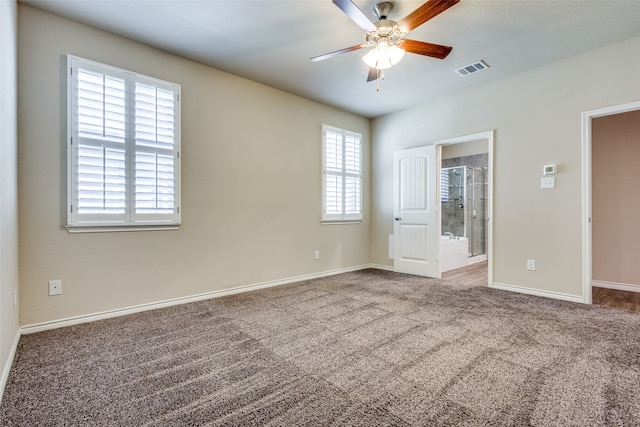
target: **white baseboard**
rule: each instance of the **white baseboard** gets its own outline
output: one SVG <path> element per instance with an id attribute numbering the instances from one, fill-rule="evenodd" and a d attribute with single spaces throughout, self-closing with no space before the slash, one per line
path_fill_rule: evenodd
<path id="1" fill-rule="evenodd" d="M 468 265 L 472 265 L 478 263 L 483 262 L 488 260 L 488 258 L 486 254 L 482 254 L 484 255 L 479 255 L 471 257 L 468 260 Z"/>
<path id="2" fill-rule="evenodd" d="M 20 329 L 20 334 L 29 334 L 73 325 L 111 318 L 151 310 L 199 301 L 220 297 L 271 287 L 324 277 L 371 268 L 380 268 L 371 264 L 357 266 L 304 275 L 277 280 L 247 285 L 189 296 L 139 305 L 96 313 L 78 316 L 45 322 L 22 326 Z"/>
<path id="3" fill-rule="evenodd" d="M 526 294 L 561 300 L 562 300 L 580 303 L 586 303 L 582 296 L 561 293 L 549 291 L 545 291 L 541 290 L 512 285 L 499 283 L 494 283 L 489 285 L 491 288 Z"/>
<path id="4" fill-rule="evenodd" d="M 3 367 L 2 372 L 0 379 L 0 403 L 1 403 L 4 392 L 6 386 L 17 348 L 21 335 L 20 329 L 18 330 L 14 338 L 9 355 L 8 355 L 6 363 Z"/>
<path id="5" fill-rule="evenodd" d="M 393 266 L 378 264 L 370 264 L 370 266 L 368 267 L 381 270 L 389 271 L 393 272 L 394 271 L 394 267 Z"/>
<path id="6" fill-rule="evenodd" d="M 592 280 L 591 284 L 594 287 L 606 288 L 610 289 L 626 291 L 633 292 L 640 292 L 640 285 L 628 284 L 621 283 Z"/>

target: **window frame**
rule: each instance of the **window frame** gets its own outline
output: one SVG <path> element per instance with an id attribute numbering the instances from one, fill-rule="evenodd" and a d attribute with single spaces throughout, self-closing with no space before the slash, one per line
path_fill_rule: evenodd
<path id="1" fill-rule="evenodd" d="M 181 138 L 181 114 L 180 85 L 97 62 L 67 54 L 67 223 L 66 228 L 70 232 L 130 231 L 175 229 L 179 228 L 181 221 L 180 198 L 181 168 L 180 164 Z M 97 148 L 101 143 L 103 147 L 120 144 L 119 149 L 124 152 L 124 213 L 82 213 L 78 210 L 80 190 L 76 185 L 76 178 L 79 172 L 79 154 L 80 146 Z M 78 72 L 80 68 L 116 79 L 123 79 L 124 142 L 110 142 L 107 137 L 103 139 L 96 137 L 79 136 L 77 91 L 78 85 Z M 173 134 L 171 141 L 171 148 L 161 147 L 156 138 L 157 147 L 150 148 L 136 142 L 136 85 L 150 85 L 165 92 L 170 92 L 173 99 L 169 101 L 171 106 Z M 136 172 L 140 172 L 143 168 L 136 168 L 136 155 L 143 152 L 156 154 L 155 172 L 156 176 L 161 173 L 157 157 L 171 158 L 169 180 L 172 184 L 172 200 L 170 212 L 162 212 L 148 213 L 136 212 Z M 153 104 L 157 117 L 159 104 L 157 98 Z M 151 193 L 155 200 L 162 194 L 157 190 Z M 155 130 L 159 129 L 157 120 Z"/>
<path id="2" fill-rule="evenodd" d="M 330 224 L 343 223 L 353 223 L 362 222 L 363 218 L 363 151 L 362 134 L 357 132 L 348 130 L 325 124 L 323 124 L 322 129 L 322 223 Z M 342 136 L 342 148 L 341 159 L 342 163 L 340 171 L 327 169 L 327 132 L 335 133 Z M 341 213 L 327 213 L 327 176 L 341 176 Z M 346 154 L 347 146 L 345 140 L 350 137 L 356 139 L 358 147 L 358 172 L 348 172 L 346 164 L 349 158 Z M 346 187 L 349 178 L 357 180 L 358 193 L 357 198 L 359 213 L 347 213 L 347 200 L 348 202 Z"/>

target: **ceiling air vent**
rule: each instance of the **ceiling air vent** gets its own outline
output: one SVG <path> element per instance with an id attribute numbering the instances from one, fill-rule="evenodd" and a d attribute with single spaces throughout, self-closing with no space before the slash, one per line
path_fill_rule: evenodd
<path id="1" fill-rule="evenodd" d="M 464 76 L 475 73 L 479 71 L 481 71 L 489 67 L 485 62 L 481 60 L 479 61 L 461 68 L 455 70 L 459 75 Z"/>

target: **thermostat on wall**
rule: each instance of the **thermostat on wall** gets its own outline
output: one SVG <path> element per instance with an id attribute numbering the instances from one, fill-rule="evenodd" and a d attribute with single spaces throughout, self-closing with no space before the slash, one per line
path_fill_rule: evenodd
<path id="1" fill-rule="evenodd" d="M 545 165 L 544 168 L 543 174 L 546 175 L 551 175 L 556 174 L 557 170 L 557 165 L 555 164 L 548 164 L 550 165 Z"/>

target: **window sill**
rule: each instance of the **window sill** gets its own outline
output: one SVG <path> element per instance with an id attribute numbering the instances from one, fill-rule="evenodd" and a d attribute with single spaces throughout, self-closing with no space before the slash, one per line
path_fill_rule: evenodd
<path id="1" fill-rule="evenodd" d="M 322 226 L 323 225 L 343 225 L 354 224 L 358 224 L 362 223 L 362 220 L 337 220 L 335 221 L 321 221 Z"/>
<path id="2" fill-rule="evenodd" d="M 134 225 L 67 225 L 66 228 L 68 232 L 72 234 L 79 233 L 97 233 L 120 232 L 156 231 L 178 230 L 180 228 L 180 224 L 171 224 L 163 225 L 155 224 L 151 225 L 138 224 Z"/>

